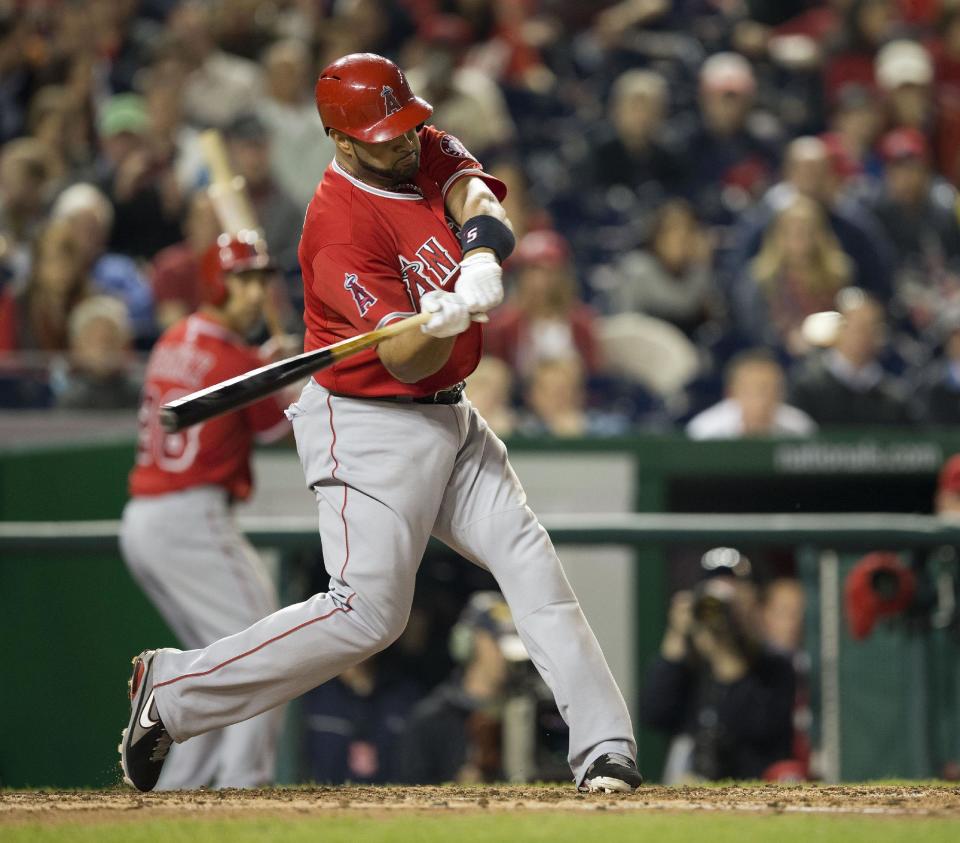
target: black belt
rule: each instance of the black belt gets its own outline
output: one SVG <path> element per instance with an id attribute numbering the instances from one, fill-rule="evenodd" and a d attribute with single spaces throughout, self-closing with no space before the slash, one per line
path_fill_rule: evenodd
<path id="1" fill-rule="evenodd" d="M 420 404 L 435 404 L 450 405 L 460 403 L 466 384 L 462 381 L 447 389 L 429 395 L 418 397 L 405 395 L 371 396 L 350 395 L 329 390 L 330 394 L 340 397 L 362 400 L 384 401 L 392 403 L 409 404 L 413 403 Z"/>

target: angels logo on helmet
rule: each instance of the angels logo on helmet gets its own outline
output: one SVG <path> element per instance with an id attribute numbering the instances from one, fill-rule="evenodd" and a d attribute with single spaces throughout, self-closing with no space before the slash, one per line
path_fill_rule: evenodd
<path id="1" fill-rule="evenodd" d="M 402 109 L 402 107 L 393 91 L 392 87 L 384 85 L 381 91 L 381 96 L 384 101 L 384 117 L 388 116 Z"/>

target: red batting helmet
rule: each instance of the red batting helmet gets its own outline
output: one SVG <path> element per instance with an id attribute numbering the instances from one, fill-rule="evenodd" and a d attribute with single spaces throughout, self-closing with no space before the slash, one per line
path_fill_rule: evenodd
<path id="1" fill-rule="evenodd" d="M 336 129 L 353 138 L 366 142 L 377 143 L 393 139 L 422 123 L 432 114 L 433 109 L 427 102 L 413 94 L 404 75 L 394 63 L 378 55 L 370 53 L 349 54 L 334 62 L 322 71 L 315 87 L 315 97 L 319 114 L 326 130 Z"/>
<path id="2" fill-rule="evenodd" d="M 226 274 L 268 269 L 271 264 L 265 241 L 254 231 L 244 230 L 235 235 L 221 234 L 215 243 L 208 248 L 201 259 L 201 275 L 203 298 L 205 302 L 218 306 L 223 304 L 227 299 Z"/>

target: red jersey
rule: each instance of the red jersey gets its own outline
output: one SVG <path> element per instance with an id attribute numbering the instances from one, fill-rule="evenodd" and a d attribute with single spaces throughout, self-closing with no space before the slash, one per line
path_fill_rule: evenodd
<path id="1" fill-rule="evenodd" d="M 246 499 L 252 490 L 250 455 L 254 439 L 267 442 L 282 437 L 289 428 L 281 398 L 273 395 L 247 407 L 193 426 L 175 434 L 165 433 L 159 424 L 158 411 L 162 404 L 263 365 L 257 353 L 238 336 L 209 316 L 197 312 L 174 324 L 158 340 L 149 359 L 138 420 L 139 424 L 137 459 L 129 479 L 129 491 L 132 496 L 151 496 L 203 485 L 218 485 L 227 489 L 233 499 Z"/>
<path id="2" fill-rule="evenodd" d="M 305 351 L 314 350 L 420 312 L 420 296 L 431 290 L 453 291 L 462 254 L 454 223 L 447 218 L 444 202 L 447 191 L 462 176 L 482 177 L 500 200 L 507 194 L 504 183 L 487 174 L 456 138 L 427 125 L 418 132 L 421 144 L 420 168 L 408 193 L 373 187 L 349 175 L 335 160 L 330 164 L 308 207 L 298 252 L 305 290 Z M 437 373 L 409 385 L 396 380 L 381 363 L 375 349 L 362 352 L 314 375 L 317 382 L 332 391 L 359 396 L 396 395 L 424 396 L 451 386 L 475 370 L 481 351 L 481 328 L 475 323 L 457 337 L 448 361 Z"/>

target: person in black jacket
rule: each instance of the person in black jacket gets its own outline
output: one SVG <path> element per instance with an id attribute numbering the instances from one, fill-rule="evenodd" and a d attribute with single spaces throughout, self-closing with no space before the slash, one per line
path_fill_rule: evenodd
<path id="1" fill-rule="evenodd" d="M 929 313 L 937 313 L 945 297 L 956 284 L 955 276 L 960 268 L 960 224 L 956 212 L 956 191 L 936 175 L 931 163 L 932 154 L 926 137 L 916 128 L 901 127 L 888 132 L 877 145 L 884 161 L 883 188 L 870 207 L 881 226 L 886 240 L 892 248 L 895 293 L 906 311 L 911 312 L 916 327 L 921 331 Z"/>
<path id="2" fill-rule="evenodd" d="M 681 157 L 676 150 L 672 138 L 667 137 L 669 101 L 667 80 L 658 72 L 633 68 L 620 75 L 612 86 L 609 107 L 612 132 L 601 140 L 592 161 L 594 169 L 593 183 L 605 189 L 619 184 L 641 192 L 646 196 L 660 198 L 675 191 L 683 176 Z"/>
<path id="3" fill-rule="evenodd" d="M 831 349 L 809 357 L 792 385 L 790 403 L 808 414 L 822 427 L 841 426 L 886 426 L 907 425 L 910 420 L 906 402 L 893 379 L 880 365 L 878 358 L 883 345 L 886 328 L 884 310 L 876 300 L 859 288 L 845 288 L 837 294 L 837 308 L 844 317 Z"/>
<path id="4" fill-rule="evenodd" d="M 730 575 L 702 580 L 693 591 L 681 591 L 674 594 L 661 650 L 647 673 L 640 701 L 641 720 L 648 726 L 666 732 L 674 737 L 664 776 L 665 783 L 688 780 L 759 779 L 768 767 L 791 756 L 793 732 L 792 716 L 795 694 L 795 675 L 789 659 L 762 644 L 747 616 L 751 609 L 743 598 L 744 592 Z"/>
<path id="5" fill-rule="evenodd" d="M 930 426 L 951 426 L 960 424 L 960 312 L 953 312 L 945 315 L 942 321 L 940 352 L 928 366 L 923 373 L 920 389 L 921 421 Z"/>

